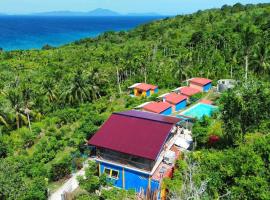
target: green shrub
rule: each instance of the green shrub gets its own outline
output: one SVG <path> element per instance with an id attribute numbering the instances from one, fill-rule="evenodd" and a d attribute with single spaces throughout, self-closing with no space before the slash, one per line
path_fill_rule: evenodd
<path id="1" fill-rule="evenodd" d="M 57 181 L 71 174 L 72 169 L 71 168 L 72 164 L 70 155 L 66 155 L 58 161 L 54 163 L 52 163 L 50 171 L 50 176 L 51 180 L 56 181 Z"/>

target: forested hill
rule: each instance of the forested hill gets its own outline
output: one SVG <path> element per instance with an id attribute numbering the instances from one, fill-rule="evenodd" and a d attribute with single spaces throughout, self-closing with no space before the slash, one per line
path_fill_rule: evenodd
<path id="1" fill-rule="evenodd" d="M 127 87 L 136 82 L 146 82 L 159 85 L 162 91 L 178 87 L 186 79 L 197 76 L 207 77 L 216 81 L 221 78 L 233 78 L 241 81 L 245 76 L 245 69 L 248 68 L 248 81 L 252 83 L 249 89 L 245 86 L 234 93 L 225 95 L 221 101 L 222 115 L 214 125 L 224 139 L 224 146 L 212 151 L 203 150 L 193 156 L 206 166 L 201 170 L 200 179 L 208 181 L 210 186 L 207 191 L 208 199 L 217 199 L 228 191 L 236 199 L 269 199 L 269 154 L 269 136 L 269 106 L 270 52 L 270 4 L 246 5 L 237 4 L 233 6 L 224 6 L 220 9 L 207 10 L 188 15 L 173 17 L 143 25 L 127 32 L 108 32 L 96 38 L 85 39 L 57 48 L 45 45 L 42 50 L 0 52 L 0 199 L 47 199 L 47 188 L 53 191 L 61 179 L 69 175 L 74 168 L 81 168 L 81 154 L 86 152 L 84 144 L 112 112 L 131 108 L 145 100 L 143 99 L 131 99 L 126 95 Z M 197 134 L 200 148 L 208 148 L 202 136 Z M 198 132 L 208 133 L 205 128 L 212 123 L 204 123 L 204 128 L 197 124 Z M 257 138 L 244 139 L 248 133 L 261 133 Z M 172 185 L 176 185 L 183 179 L 179 173 L 178 178 Z M 243 160 L 247 157 L 255 158 L 246 164 Z M 226 167 L 227 162 L 235 163 L 226 168 L 218 168 L 222 165 Z M 252 143 L 259 138 L 259 143 Z M 223 158 L 222 160 L 211 158 Z"/>

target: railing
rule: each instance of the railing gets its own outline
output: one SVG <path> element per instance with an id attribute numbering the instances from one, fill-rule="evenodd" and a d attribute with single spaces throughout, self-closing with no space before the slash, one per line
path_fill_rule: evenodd
<path id="1" fill-rule="evenodd" d="M 122 164 L 125 165 L 132 167 L 139 168 L 137 169 L 142 169 L 147 171 L 151 170 L 152 167 L 150 163 L 149 164 L 145 163 L 142 163 L 130 160 L 131 159 L 127 159 L 114 155 L 110 155 L 100 152 L 98 152 L 97 155 L 97 157 L 103 159 L 108 160 L 113 162 L 117 162 Z"/>

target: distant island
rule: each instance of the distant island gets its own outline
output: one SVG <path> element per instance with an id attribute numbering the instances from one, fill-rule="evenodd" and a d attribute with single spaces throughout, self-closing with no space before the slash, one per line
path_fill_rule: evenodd
<path id="1" fill-rule="evenodd" d="M 55 11 L 47 12 L 33 13 L 28 15 L 39 16 L 88 16 L 99 17 L 103 17 L 122 16 L 162 16 L 161 14 L 155 13 L 133 13 L 123 14 L 107 9 L 99 8 L 94 10 L 86 12 L 82 12 L 66 11 Z"/>

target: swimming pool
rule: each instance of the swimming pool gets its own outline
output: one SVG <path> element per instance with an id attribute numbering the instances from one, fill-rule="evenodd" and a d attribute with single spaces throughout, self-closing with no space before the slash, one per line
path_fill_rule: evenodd
<path id="1" fill-rule="evenodd" d="M 201 119 L 204 116 L 211 116 L 215 110 L 216 111 L 218 109 L 217 107 L 212 105 L 200 103 L 199 103 L 194 106 L 188 109 L 181 113 L 179 114 L 190 117 L 195 118 Z"/>

